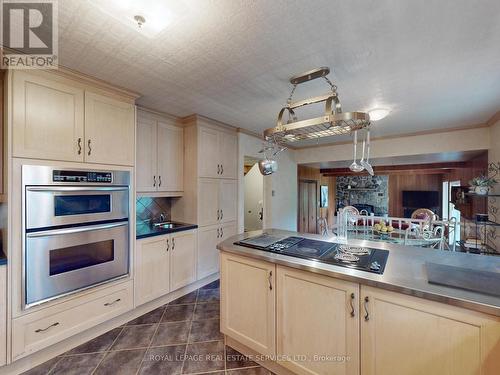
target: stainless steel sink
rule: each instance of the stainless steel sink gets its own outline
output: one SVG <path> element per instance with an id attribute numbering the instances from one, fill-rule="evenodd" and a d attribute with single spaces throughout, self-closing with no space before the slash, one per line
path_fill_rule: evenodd
<path id="1" fill-rule="evenodd" d="M 157 228 L 167 229 L 171 229 L 183 226 L 184 224 L 177 223 L 173 222 L 157 222 L 159 223 L 154 223 L 153 226 Z"/>

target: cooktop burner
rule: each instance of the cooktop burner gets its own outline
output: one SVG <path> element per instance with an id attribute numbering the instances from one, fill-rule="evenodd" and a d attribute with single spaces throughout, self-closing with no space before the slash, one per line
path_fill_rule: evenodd
<path id="1" fill-rule="evenodd" d="M 238 245 L 301 258 L 314 260 L 325 263 L 352 268 L 374 273 L 383 274 L 389 252 L 385 250 L 368 248 L 309 239 L 296 236 L 281 238 L 264 233 L 258 236 L 247 238 L 234 244 Z"/>

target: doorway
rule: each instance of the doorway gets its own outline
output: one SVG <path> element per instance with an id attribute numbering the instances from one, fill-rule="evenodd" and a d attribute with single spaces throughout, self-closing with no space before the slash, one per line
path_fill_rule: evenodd
<path id="1" fill-rule="evenodd" d="M 303 180 L 299 180 L 299 217 L 298 228 L 299 232 L 308 233 L 318 233 L 317 223 L 318 217 L 317 211 L 318 191 L 317 181 Z"/>
<path id="2" fill-rule="evenodd" d="M 264 190 L 263 181 L 263 177 L 259 170 L 258 163 L 261 160 L 256 158 L 245 156 L 244 159 L 244 232 L 263 229 L 263 188 Z"/>

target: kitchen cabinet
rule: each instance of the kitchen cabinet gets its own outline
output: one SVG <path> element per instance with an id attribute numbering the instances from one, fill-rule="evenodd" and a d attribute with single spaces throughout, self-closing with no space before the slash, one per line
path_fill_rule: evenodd
<path id="1" fill-rule="evenodd" d="M 66 78 L 63 73 L 31 72 L 16 71 L 11 73 L 12 79 L 12 117 L 12 142 L 13 156 L 18 157 L 92 163 L 133 166 L 135 161 L 135 108 L 132 100 L 123 98 L 110 92 L 109 95 L 93 92 L 93 83 L 82 83 L 83 79 L 77 80 Z"/>
<path id="2" fill-rule="evenodd" d="M 275 331 L 276 278 L 275 265 L 270 263 L 247 258 L 221 252 L 221 331 L 231 337 L 250 348 L 262 354 L 275 356 L 276 352 Z"/>
<path id="3" fill-rule="evenodd" d="M 207 127 L 200 127 L 199 132 L 199 177 L 224 178 L 233 179 L 237 179 L 237 158 L 234 156 L 237 155 L 238 141 L 235 133 Z"/>
<path id="4" fill-rule="evenodd" d="M 236 222 L 229 222 L 231 223 L 220 224 L 211 226 L 199 227 L 198 230 L 198 240 L 197 263 L 197 279 L 199 280 L 205 277 L 213 274 L 219 271 L 219 252 L 217 248 L 217 244 L 236 234 L 237 230 Z"/>
<path id="5" fill-rule="evenodd" d="M 140 112 L 139 111 L 137 122 L 137 141 L 136 160 L 137 164 L 136 173 L 136 192 L 143 192 L 156 191 L 157 159 L 157 125 L 156 121 L 139 117 Z"/>
<path id="6" fill-rule="evenodd" d="M 196 280 L 196 231 L 186 231 L 172 234 L 171 236 L 170 249 L 170 281 L 171 291 L 173 291 L 187 285 Z"/>
<path id="7" fill-rule="evenodd" d="M 42 309 L 12 320 L 12 357 L 14 361 L 46 348 L 65 339 L 87 330 L 132 310 L 133 306 L 133 289 L 132 280 L 125 282 L 94 292 Z"/>
<path id="8" fill-rule="evenodd" d="M 314 374 L 359 374 L 359 288 L 358 284 L 277 265 L 277 283 L 276 287 L 277 299 L 277 356 L 290 359 L 279 363 L 297 374 L 309 375 Z M 341 356 L 348 356 L 348 360 L 342 360 Z"/>
<path id="9" fill-rule="evenodd" d="M 133 104 L 124 102 L 105 96 L 90 92 L 85 92 L 85 139 L 86 151 L 85 158 L 86 162 L 104 164 L 122 165 L 133 166 L 135 161 L 135 108 Z"/>
<path id="10" fill-rule="evenodd" d="M 199 183 L 199 204 L 198 225 L 202 226 L 235 221 L 237 218 L 237 195 L 238 193 L 237 180 L 212 179 L 200 178 Z"/>
<path id="11" fill-rule="evenodd" d="M 38 75 L 31 74 L 21 71 L 13 72 L 12 90 L 12 117 L 13 157 L 21 157 L 71 161 L 80 162 L 84 161 L 84 90 L 66 83 L 54 81 Z"/>
<path id="12" fill-rule="evenodd" d="M 6 312 L 7 300 L 7 265 L 2 265 L 4 266 L 0 266 L 0 367 L 6 364 L 6 358 L 7 336 L 7 316 Z"/>
<path id="13" fill-rule="evenodd" d="M 366 375 L 386 375 L 417 374 L 435 375 L 448 374 L 461 375 L 484 374 L 497 374 L 500 367 L 500 319 L 495 317 L 436 302 L 361 285 L 361 303 L 363 316 L 361 320 L 361 374 Z"/>
<path id="14" fill-rule="evenodd" d="M 137 241 L 136 251 L 135 276 L 135 291 L 136 305 L 143 304 L 168 293 L 170 290 L 170 236 L 158 236 L 144 239 Z"/>
<path id="15" fill-rule="evenodd" d="M 155 116 L 141 110 L 138 115 L 137 126 L 137 192 L 142 193 L 148 192 L 169 193 L 179 193 L 183 191 L 184 155 L 183 129 L 170 123 L 158 116 Z"/>

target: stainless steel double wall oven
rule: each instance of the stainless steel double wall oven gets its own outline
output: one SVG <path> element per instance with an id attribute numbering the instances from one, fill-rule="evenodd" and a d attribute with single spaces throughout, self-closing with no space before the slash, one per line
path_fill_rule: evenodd
<path id="1" fill-rule="evenodd" d="M 25 308 L 114 279 L 125 276 L 129 273 L 129 211 L 130 173 L 126 171 L 101 171 L 60 169 L 46 166 L 23 165 L 22 170 L 23 208 L 23 303 Z"/>

